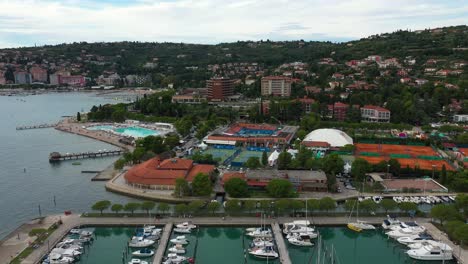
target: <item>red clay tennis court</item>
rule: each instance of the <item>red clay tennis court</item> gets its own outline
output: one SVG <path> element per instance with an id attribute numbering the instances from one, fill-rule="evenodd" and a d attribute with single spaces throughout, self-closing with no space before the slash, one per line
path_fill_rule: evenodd
<path id="1" fill-rule="evenodd" d="M 431 170 L 433 169 L 432 165 L 435 165 L 434 170 L 438 171 L 442 169 L 443 165 L 445 165 L 447 171 L 454 171 L 454 170 L 450 164 L 444 160 L 435 160 L 413 159 L 415 158 L 407 159 L 402 159 L 398 158 L 395 160 L 398 160 L 401 165 L 402 168 L 408 166 L 412 168 L 418 167 L 423 170 Z M 382 156 L 376 157 L 363 156 L 359 156 L 359 158 L 362 158 L 366 160 L 370 163 L 372 164 L 376 164 L 382 161 L 387 161 L 391 158 Z"/>
<path id="2" fill-rule="evenodd" d="M 419 155 L 432 156 L 437 156 L 437 154 L 431 147 L 425 146 L 400 145 L 380 144 L 375 144 L 355 143 L 356 149 L 358 154 L 362 152 L 374 152 L 382 154 L 382 156 L 386 156 L 383 154 L 408 154 L 415 157 Z"/>

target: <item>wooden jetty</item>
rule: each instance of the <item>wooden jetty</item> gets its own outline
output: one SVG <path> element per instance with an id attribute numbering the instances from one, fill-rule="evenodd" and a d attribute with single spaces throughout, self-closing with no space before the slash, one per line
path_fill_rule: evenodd
<path id="1" fill-rule="evenodd" d="M 290 259 L 288 251 L 279 224 L 276 222 L 272 224 L 272 228 L 276 242 L 277 247 L 279 252 L 280 259 L 280 263 L 285 264 L 290 264 L 292 263 Z"/>
<path id="2" fill-rule="evenodd" d="M 122 150 L 106 150 L 104 151 L 86 152 L 74 153 L 70 153 L 62 154 L 58 152 L 54 152 L 50 153 L 49 158 L 49 162 L 55 162 L 67 160 L 83 159 L 88 158 L 96 158 L 100 157 L 111 156 L 120 155 L 124 153 L 124 151 Z"/>
<path id="3" fill-rule="evenodd" d="M 173 224 L 174 223 L 170 222 L 165 225 L 165 226 L 163 230 L 163 233 L 160 240 L 159 239 L 159 244 L 154 258 L 152 263 L 155 264 L 161 264 L 163 260 L 165 251 L 170 238 L 172 231 Z"/>
<path id="4" fill-rule="evenodd" d="M 55 127 L 59 124 L 55 123 L 52 123 L 54 124 L 40 124 L 36 125 L 22 126 L 18 126 L 17 125 L 16 130 L 22 130 L 37 129 L 50 128 Z"/>

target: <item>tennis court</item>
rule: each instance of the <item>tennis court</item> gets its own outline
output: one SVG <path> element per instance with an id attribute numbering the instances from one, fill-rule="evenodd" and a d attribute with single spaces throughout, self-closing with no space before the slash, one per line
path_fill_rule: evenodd
<path id="1" fill-rule="evenodd" d="M 443 160 L 430 160 L 410 158 L 396 158 L 401 165 L 402 168 L 408 167 L 413 168 L 418 167 L 423 170 L 431 170 L 433 169 L 433 165 L 435 165 L 434 169 L 439 172 L 442 168 L 444 164 L 445 166 L 447 171 L 455 171 L 452 167 L 447 161 Z M 382 161 L 387 161 L 391 158 L 387 158 L 380 156 L 381 157 L 365 156 L 359 156 L 359 158 L 362 158 L 366 160 L 370 163 L 372 164 L 376 164 Z"/>
<path id="2" fill-rule="evenodd" d="M 234 155 L 236 151 L 236 149 L 219 149 L 209 148 L 202 153 L 205 154 L 211 154 L 215 160 L 220 158 L 220 162 L 223 163 L 228 159 Z"/>
<path id="3" fill-rule="evenodd" d="M 377 144 L 356 143 L 356 150 L 358 154 L 362 152 L 367 153 L 376 152 L 374 153 L 379 153 L 383 156 L 388 156 L 389 154 L 406 155 L 410 155 L 414 157 L 421 156 L 435 156 L 439 155 L 430 147 L 426 146 L 402 145 Z"/>

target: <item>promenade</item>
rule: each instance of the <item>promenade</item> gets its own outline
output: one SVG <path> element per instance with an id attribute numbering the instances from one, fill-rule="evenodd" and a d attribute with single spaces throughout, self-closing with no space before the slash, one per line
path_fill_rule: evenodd
<path id="1" fill-rule="evenodd" d="M 260 226 L 260 218 L 256 217 L 227 217 L 223 219 L 219 217 L 199 217 L 189 218 L 169 217 L 156 220 L 154 218 L 144 217 L 80 217 L 79 215 L 61 216 L 50 216 L 49 219 L 56 220 L 61 219 L 62 223 L 55 232 L 50 235 L 47 241 L 46 241 L 36 249 L 25 259 L 20 263 L 31 264 L 37 264 L 45 254 L 69 232 L 69 230 L 75 227 L 87 225 L 92 226 L 141 226 L 146 224 L 159 225 L 173 224 L 187 221 L 191 221 L 195 224 L 199 225 L 218 226 Z M 345 225 L 348 221 L 348 217 L 311 217 L 310 220 L 316 225 L 326 225 L 330 226 L 341 225 Z M 5 244 L 8 239 L 0 244 L 0 264 L 7 264 L 15 256 L 21 252 L 12 250 L 9 244 Z M 264 220 L 265 224 L 281 224 L 303 218 L 283 217 L 278 218 L 268 218 Z M 382 221 L 382 217 L 363 217 L 359 219 L 369 223 L 379 225 Z M 429 219 L 425 218 L 412 219 L 422 223 L 428 223 Z M 7 237 L 13 238 L 17 235 L 16 231 Z M 23 230 L 21 234 L 26 237 L 27 230 Z M 410 218 L 401 218 L 401 220 L 408 221 Z M 24 248 L 28 247 L 25 243 Z"/>

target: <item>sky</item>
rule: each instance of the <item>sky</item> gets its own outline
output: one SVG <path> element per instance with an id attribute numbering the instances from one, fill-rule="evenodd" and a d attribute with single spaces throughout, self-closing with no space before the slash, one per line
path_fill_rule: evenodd
<path id="1" fill-rule="evenodd" d="M 83 41 L 92 42 L 134 41 L 198 43 L 212 44 L 242 40 L 311 40 L 339 42 L 353 40 L 376 34 L 390 32 L 401 29 L 411 30 L 468 24 L 468 0 L 283 0 L 116 0 L 0 0 L 0 48 L 66 43 Z"/>

